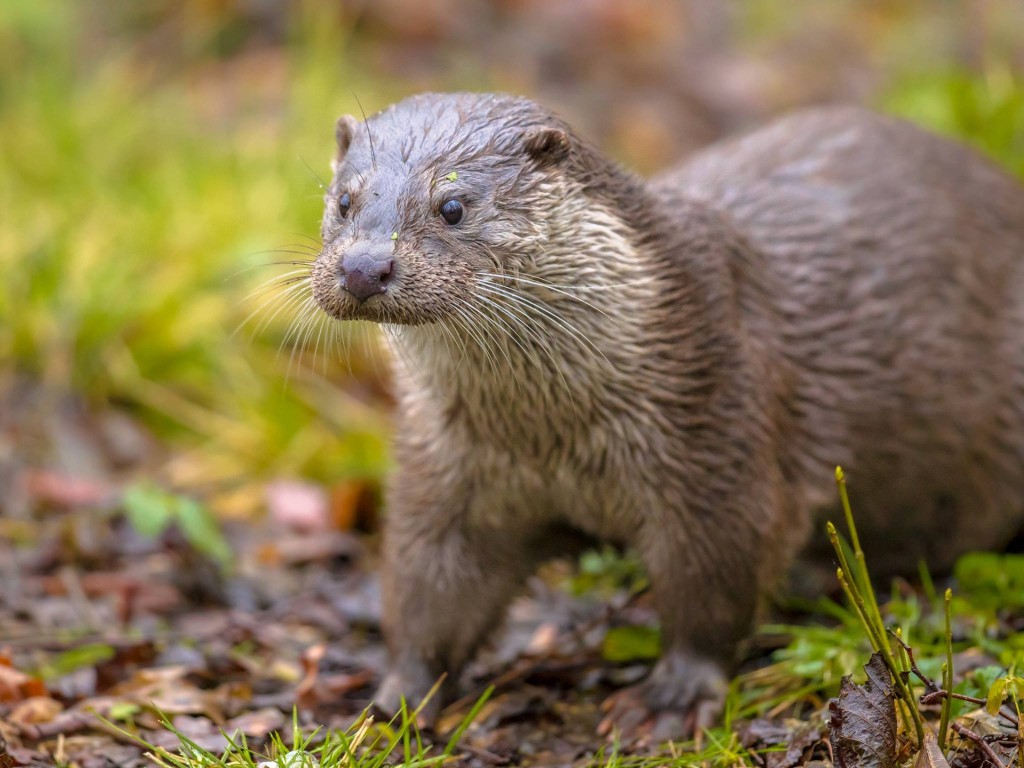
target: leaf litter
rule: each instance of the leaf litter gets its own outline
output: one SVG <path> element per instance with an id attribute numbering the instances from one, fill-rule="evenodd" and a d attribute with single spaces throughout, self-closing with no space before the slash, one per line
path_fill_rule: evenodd
<path id="1" fill-rule="evenodd" d="M 1011 764 L 1017 757 L 1013 711 L 1021 686 L 1009 638 L 1021 619 L 998 600 L 999 589 L 1014 589 L 1015 576 L 987 576 L 984 561 L 968 561 L 964 570 L 990 611 L 979 620 L 991 639 L 988 652 L 973 646 L 950 657 L 959 673 L 957 706 L 945 755 L 930 727 L 918 752 L 897 709 L 893 679 L 877 652 L 864 667 L 864 683 L 844 677 L 831 704 L 827 669 L 859 652 L 857 641 L 845 639 L 857 621 L 833 604 L 832 615 L 846 616 L 847 628 L 778 626 L 753 641 L 744 673 L 735 683 L 726 726 L 687 746 L 604 744 L 594 736 L 605 695 L 644 676 L 659 645 L 655 614 L 636 564 L 606 551 L 589 554 L 578 569 L 556 564 L 531 583 L 530 594 L 513 605 L 506 630 L 468 672 L 461 699 L 445 708 L 435 731 L 408 731 L 392 744 L 395 726 L 366 718 L 386 660 L 380 632 L 373 495 L 350 483 L 333 490 L 293 481 L 277 481 L 266 486 L 267 517 L 261 522 L 216 523 L 200 499 L 116 475 L 94 477 L 87 483 L 72 473 L 25 471 L 29 515 L 21 516 L 18 536 L 0 539 L 0 559 L 8 575 L 0 593 L 0 766 L 174 764 L 171 755 L 192 754 L 196 765 L 215 764 L 243 741 L 255 763 L 289 765 L 322 758 L 339 733 L 349 740 L 365 727 L 404 764 L 437 758 L 469 765 L 683 765 L 692 760 L 782 768 L 801 765 L 963 767 Z M 925 710 L 937 713 L 943 690 L 923 674 Z M 292 725 L 313 736 L 302 748 L 275 746 Z M 916 604 L 913 594 L 888 609 L 905 614 Z M 955 627 L 959 637 L 974 631 L 969 623 Z"/>

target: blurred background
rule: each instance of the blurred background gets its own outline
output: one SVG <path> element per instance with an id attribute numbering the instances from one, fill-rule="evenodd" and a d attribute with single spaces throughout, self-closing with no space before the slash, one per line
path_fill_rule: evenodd
<path id="1" fill-rule="evenodd" d="M 495 89 L 527 94 L 554 108 L 618 159 L 646 174 L 680 159 L 706 143 L 806 103 L 857 102 L 900 115 L 971 143 L 1024 176 L 1024 4 L 1019 0 L 919 1 L 617 0 L 345 0 L 334 2 L 251 0 L 2 0 L 0 14 L 0 508 L 6 533 L 46 505 L 104 504 L 114 490 L 140 483 L 200 498 L 217 516 L 249 518 L 275 501 L 309 499 L 329 509 L 337 526 L 366 525 L 388 465 L 388 373 L 371 328 L 344 329 L 342 339 L 318 325 L 300 326 L 271 281 L 294 267 L 276 264 L 314 253 L 335 120 L 341 113 L 371 113 L 406 95 L 430 89 Z"/>

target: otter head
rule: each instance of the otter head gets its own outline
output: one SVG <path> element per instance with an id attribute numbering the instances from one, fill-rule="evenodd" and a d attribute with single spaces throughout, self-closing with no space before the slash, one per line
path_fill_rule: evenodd
<path id="1" fill-rule="evenodd" d="M 322 309 L 335 318 L 413 325 L 440 322 L 463 311 L 471 312 L 477 282 L 499 274 L 532 274 L 559 227 L 558 208 L 568 189 L 580 146 L 566 124 L 529 100 L 486 94 L 426 94 L 403 101 L 361 123 L 348 115 L 337 122 L 337 151 L 332 182 L 326 194 L 322 230 L 323 247 L 312 270 L 313 296 Z"/>

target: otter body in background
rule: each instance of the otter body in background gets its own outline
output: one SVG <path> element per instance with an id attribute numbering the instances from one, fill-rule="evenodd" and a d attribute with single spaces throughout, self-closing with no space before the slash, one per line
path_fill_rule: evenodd
<path id="1" fill-rule="evenodd" d="M 870 559 L 882 569 L 915 564 L 918 554 L 943 569 L 963 550 L 1004 544 L 1024 519 L 1024 188 L 971 151 L 899 121 L 852 109 L 809 111 L 708 151 L 678 169 L 646 182 L 610 163 L 555 116 L 530 101 L 506 96 L 457 94 L 416 96 L 368 119 L 367 130 L 348 117 L 338 123 L 339 151 L 323 224 L 324 248 L 312 272 L 314 296 L 329 315 L 380 322 L 394 351 L 399 406 L 395 473 L 388 498 L 384 574 L 384 627 L 393 663 L 377 699 L 385 707 L 418 700 L 444 671 L 452 683 L 539 561 L 573 550 L 574 533 L 633 546 L 647 567 L 662 623 L 663 655 L 647 681 L 615 695 L 612 721 L 637 707 L 704 723 L 721 705 L 737 643 L 750 631 L 756 604 L 806 544 L 816 518 L 834 502 L 833 467 L 840 463 L 857 481 L 855 501 Z"/>

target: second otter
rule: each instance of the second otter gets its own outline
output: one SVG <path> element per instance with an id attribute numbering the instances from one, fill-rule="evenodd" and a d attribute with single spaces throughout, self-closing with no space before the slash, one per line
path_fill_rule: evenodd
<path id="1" fill-rule="evenodd" d="M 721 705 L 737 644 L 750 630 L 756 604 L 806 543 L 814 520 L 834 501 L 833 468 L 839 463 L 858 480 L 855 501 L 870 559 L 881 571 L 925 557 L 935 568 L 948 567 L 959 552 L 1003 544 L 1024 520 L 1024 188 L 974 152 L 905 123 L 853 109 L 810 110 L 711 149 L 681 167 L 646 182 L 609 161 L 550 112 L 526 99 L 484 94 L 416 96 L 369 118 L 365 127 L 346 117 L 337 124 L 338 153 L 323 222 L 323 249 L 311 273 L 315 299 L 330 316 L 380 322 L 393 349 L 399 404 L 395 473 L 388 496 L 384 574 L 384 627 L 393 662 L 377 701 L 394 708 L 402 694 L 415 703 L 444 671 L 452 682 L 538 563 L 590 536 L 635 547 L 647 568 L 662 622 L 663 655 L 646 681 L 615 696 L 612 720 L 635 708 L 691 715 L 690 725 L 707 722 Z"/>

